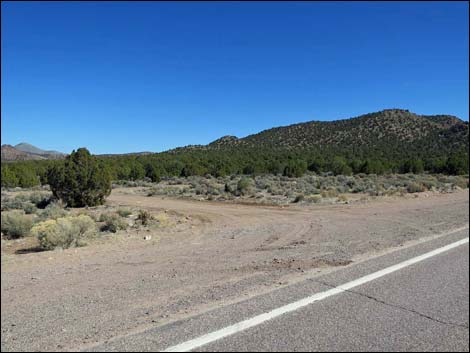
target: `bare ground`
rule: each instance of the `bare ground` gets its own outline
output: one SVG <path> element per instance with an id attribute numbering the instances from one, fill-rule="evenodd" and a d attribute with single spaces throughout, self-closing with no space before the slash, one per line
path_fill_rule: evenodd
<path id="1" fill-rule="evenodd" d="M 419 241 L 460 228 L 468 227 L 469 213 L 469 190 L 448 194 L 421 194 L 415 198 L 384 198 L 365 203 L 329 206 L 295 207 L 271 207 L 177 200 L 126 194 L 124 189 L 115 189 L 109 199 L 109 204 L 135 206 L 155 212 L 166 211 L 183 219 L 165 230 L 155 230 L 150 241 L 143 240 L 141 234 L 132 237 L 112 239 L 86 247 L 61 251 L 15 254 L 2 244 L 1 293 L 2 351 L 25 350 L 77 350 L 117 336 L 140 331 L 219 306 L 238 301 L 310 277 Z"/>

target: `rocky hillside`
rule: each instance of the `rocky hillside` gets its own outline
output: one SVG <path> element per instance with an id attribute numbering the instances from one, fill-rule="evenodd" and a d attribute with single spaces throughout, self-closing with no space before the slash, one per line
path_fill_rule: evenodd
<path id="1" fill-rule="evenodd" d="M 219 139 L 205 146 L 190 146 L 177 150 L 192 149 L 212 150 L 249 149 L 298 150 L 306 149 L 328 154 L 333 153 L 352 154 L 358 157 L 373 156 L 387 157 L 389 155 L 400 156 L 404 154 L 408 155 L 431 156 L 444 155 L 456 150 L 468 150 L 469 127 L 468 123 L 454 116 L 446 115 L 418 115 L 407 110 L 397 109 L 388 109 L 382 111 L 368 114 L 353 118 L 333 121 L 314 121 L 269 129 L 240 139 L 233 136 L 227 136 Z"/>
<path id="2" fill-rule="evenodd" d="M 235 146 L 292 148 L 303 147 L 352 147 L 367 146 L 372 148 L 386 141 L 395 144 L 407 144 L 428 139 L 430 143 L 438 147 L 441 143 L 446 142 L 468 145 L 468 122 L 463 121 L 456 117 L 447 115 L 424 116 L 415 114 L 407 110 L 395 109 L 390 109 L 368 114 L 353 118 L 333 121 L 314 121 L 269 129 L 253 135 L 240 139 L 232 136 L 221 138 L 206 146 L 212 148 L 221 148 Z"/>
<path id="3" fill-rule="evenodd" d="M 7 145 L 1 145 L 1 161 L 16 161 L 33 160 L 37 160 L 60 159 L 65 158 L 66 155 L 63 153 L 55 151 L 49 151 L 43 150 L 32 145 L 25 143 L 21 143 L 15 146 Z"/>
<path id="4" fill-rule="evenodd" d="M 52 150 L 43 150 L 37 147 L 30 144 L 26 143 L 23 142 L 14 146 L 15 149 L 28 153 L 37 155 L 46 156 L 61 155 L 61 156 L 65 155 L 64 153 Z"/>

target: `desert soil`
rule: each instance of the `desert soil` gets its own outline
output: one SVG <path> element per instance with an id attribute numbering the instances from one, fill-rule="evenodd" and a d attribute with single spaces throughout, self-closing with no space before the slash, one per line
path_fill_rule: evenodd
<path id="1" fill-rule="evenodd" d="M 61 251 L 37 252 L 14 254 L 2 246 L 1 283 L 1 345 L 2 351 L 36 351 L 79 350 L 112 338 L 136 332 L 244 299 L 344 266 L 350 266 L 365 259 L 436 236 L 442 236 L 455 229 L 469 227 L 469 192 L 465 190 L 449 194 L 423 194 L 409 198 L 383 198 L 363 203 L 327 206 L 289 207 L 270 207 L 178 200 L 129 194 L 123 189 L 114 189 L 108 204 L 137 207 L 178 216 L 179 221 L 167 228 L 126 237 L 117 237 L 81 248 Z M 143 240 L 143 235 L 152 235 L 152 240 Z"/>

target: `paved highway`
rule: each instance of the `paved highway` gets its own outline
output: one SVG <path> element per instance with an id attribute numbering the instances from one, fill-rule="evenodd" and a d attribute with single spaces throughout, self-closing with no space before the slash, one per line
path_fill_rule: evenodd
<path id="1" fill-rule="evenodd" d="M 232 305 L 219 308 L 197 316 L 138 333 L 122 336 L 89 348 L 90 351 L 258 351 L 469 351 L 469 250 L 467 229 L 372 259 L 257 297 Z"/>

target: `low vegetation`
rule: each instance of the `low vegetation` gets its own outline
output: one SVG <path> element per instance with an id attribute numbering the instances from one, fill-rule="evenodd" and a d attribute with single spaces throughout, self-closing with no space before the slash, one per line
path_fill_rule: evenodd
<path id="1" fill-rule="evenodd" d="M 138 184 L 156 182 L 169 177 L 185 177 L 210 175 L 217 178 L 232 175 L 256 176 L 266 174 L 300 177 L 309 172 L 343 175 L 368 174 L 372 175 L 418 173 L 426 172 L 434 174 L 465 175 L 469 174 L 469 124 L 455 117 L 442 115 L 423 116 L 401 109 L 389 109 L 348 119 L 327 122 L 315 121 L 270 129 L 241 139 L 231 136 L 221 138 L 207 145 L 188 146 L 160 153 L 128 155 L 91 156 L 86 149 L 80 149 L 64 160 L 37 160 L 2 163 L 2 187 L 27 187 L 50 184 L 55 195 L 73 207 L 101 204 L 109 191 L 109 180 Z"/>
<path id="2" fill-rule="evenodd" d="M 253 177 L 240 176 L 222 177 L 215 178 L 210 176 L 204 177 L 197 176 L 165 178 L 159 183 L 147 188 L 145 192 L 148 196 L 156 195 L 189 198 L 200 200 L 215 200 L 222 201 L 244 199 L 257 203 L 278 204 L 299 203 L 348 202 L 352 195 L 381 196 L 390 196 L 427 191 L 440 192 L 450 192 L 468 187 L 468 176 L 456 176 L 421 174 L 392 174 L 388 175 L 360 174 L 348 176 L 325 173 L 318 175 L 314 173 L 308 173 L 300 178 L 292 178 L 285 176 L 262 175 Z"/>
<path id="3" fill-rule="evenodd" d="M 59 248 L 65 249 L 71 247 L 83 246 L 85 244 L 85 240 L 95 235 L 96 229 L 95 223 L 91 217 L 84 215 L 77 216 L 70 216 L 56 219 L 58 220 L 51 219 L 39 223 L 34 226 L 31 231 L 32 235 L 37 237 L 40 245 L 43 249 L 48 250 Z"/>
<path id="4" fill-rule="evenodd" d="M 2 212 L 1 217 L 1 232 L 9 239 L 16 239 L 24 237 L 29 236 L 33 223 L 33 218 L 30 216 L 25 214 L 24 211 L 16 210 L 6 213 Z"/>
<path id="5" fill-rule="evenodd" d="M 113 213 L 102 213 L 100 216 L 99 221 L 104 223 L 103 224 L 100 229 L 102 231 L 108 231 L 114 233 L 115 233 L 120 230 L 125 230 L 128 226 L 128 222 L 117 213 L 111 212 Z"/>
<path id="6" fill-rule="evenodd" d="M 32 188 L 6 192 L 2 192 L 1 230 L 3 240 L 13 240 L 28 237 L 36 237 L 38 244 L 38 249 L 47 250 L 83 246 L 89 241 L 112 233 L 125 232 L 130 228 L 137 229 L 148 229 L 155 226 L 159 227 L 168 225 L 167 219 L 161 215 L 154 216 L 146 210 L 108 206 L 102 206 L 82 208 L 68 208 L 64 202 L 55 198 L 49 190 L 39 190 Z"/>

